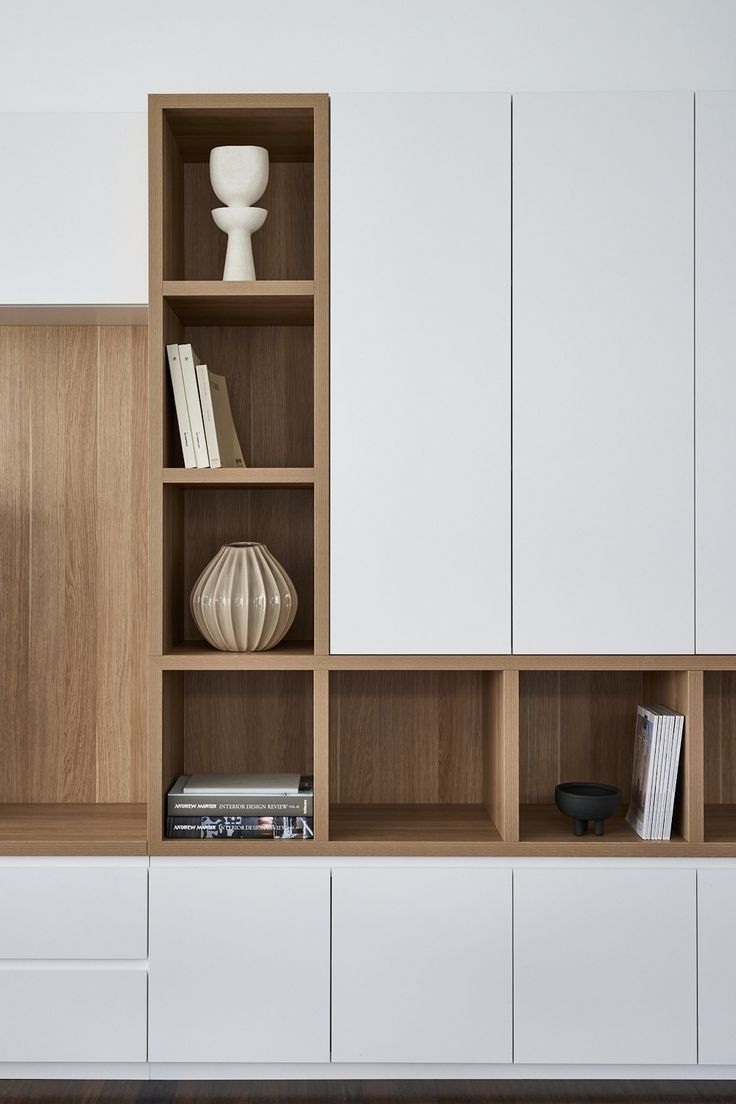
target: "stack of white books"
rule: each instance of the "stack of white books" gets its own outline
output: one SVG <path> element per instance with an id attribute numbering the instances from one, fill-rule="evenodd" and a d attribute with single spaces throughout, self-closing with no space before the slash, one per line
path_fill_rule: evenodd
<path id="1" fill-rule="evenodd" d="M 191 344 L 170 344 L 166 347 L 185 468 L 246 468 L 245 461 L 234 424 L 225 377 L 213 372 L 199 360 Z"/>
<path id="2" fill-rule="evenodd" d="M 685 717 L 664 706 L 638 706 L 632 781 L 631 803 L 626 819 L 641 838 L 649 840 L 670 840 Z"/>

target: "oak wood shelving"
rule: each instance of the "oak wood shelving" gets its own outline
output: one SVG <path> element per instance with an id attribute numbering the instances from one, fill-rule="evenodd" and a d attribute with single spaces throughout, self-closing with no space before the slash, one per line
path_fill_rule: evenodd
<path id="1" fill-rule="evenodd" d="M 328 102 L 325 96 L 154 96 L 150 103 L 151 175 L 151 695 L 148 849 L 159 855 L 338 855 L 663 856 L 736 855 L 736 656 L 330 656 L 328 630 Z M 163 838 L 163 796 L 177 774 L 193 769 L 312 770 L 315 776 L 315 841 L 174 841 Z M 296 581 L 302 609 L 293 633 L 274 651 L 248 655 L 218 652 L 201 640 L 188 613 L 188 594 L 196 574 L 225 539 L 264 539 Z M 575 774 L 617 783 L 628 801 L 636 704 L 661 701 L 685 713 L 686 725 L 673 837 L 669 842 L 640 840 L 621 816 L 608 823 L 604 837 L 577 838 L 552 803 L 555 783 Z M 183 470 L 162 352 L 168 341 L 191 340 L 205 361 L 225 373 L 247 461 L 247 472 Z M 272 160 L 269 188 L 262 201 L 270 216 L 253 241 L 258 281 L 244 284 L 220 281 L 225 243 L 211 221 L 207 157 L 217 143 L 265 144 Z"/>

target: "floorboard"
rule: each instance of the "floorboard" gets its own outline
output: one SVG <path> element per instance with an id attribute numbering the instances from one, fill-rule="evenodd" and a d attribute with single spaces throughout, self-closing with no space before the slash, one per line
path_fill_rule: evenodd
<path id="1" fill-rule="evenodd" d="M 334 1081 L 283 1082 L 171 1082 L 31 1081 L 0 1080 L 0 1104 L 734 1104 L 736 1100 L 736 1082 L 674 1081 Z"/>

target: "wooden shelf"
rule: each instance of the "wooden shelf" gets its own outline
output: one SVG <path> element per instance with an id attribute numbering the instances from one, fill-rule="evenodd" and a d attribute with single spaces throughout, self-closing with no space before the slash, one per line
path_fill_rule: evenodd
<path id="1" fill-rule="evenodd" d="M 0 804 L 0 855 L 147 855 L 147 809 L 145 804 Z"/>
<path id="2" fill-rule="evenodd" d="M 184 325 L 312 325 L 314 320 L 314 281 L 264 280 L 251 282 L 195 281 L 164 281 L 163 286 L 164 300 Z"/>
<path id="3" fill-rule="evenodd" d="M 315 662 L 313 642 L 285 642 L 268 651 L 253 653 L 242 653 L 218 651 L 201 642 L 188 642 L 176 646 L 160 658 L 161 669 L 170 671 L 277 670 L 314 670 Z"/>
<path id="4" fill-rule="evenodd" d="M 314 486 L 314 468 L 308 467 L 304 468 L 268 467 L 240 469 L 234 468 L 204 469 L 188 469 L 180 467 L 162 468 L 162 483 L 190 486 L 235 486 L 289 488 Z"/>
<path id="5" fill-rule="evenodd" d="M 501 837 L 484 805 L 439 804 L 345 804 L 332 806 L 330 810 L 330 839 L 335 841 L 376 842 L 405 842 L 456 843 L 466 841 L 493 844 L 501 842 Z"/>
<path id="6" fill-rule="evenodd" d="M 705 839 L 707 844 L 727 844 L 731 846 L 736 856 L 736 804 L 708 804 L 705 809 Z"/>
<path id="7" fill-rule="evenodd" d="M 681 836 L 674 833 L 671 841 L 654 841 L 642 840 L 621 814 L 606 821 L 604 835 L 599 837 L 590 829 L 587 835 L 580 837 L 574 835 L 570 818 L 562 815 L 554 805 L 522 805 L 520 811 L 520 840 L 519 849 L 522 853 L 531 846 L 535 853 L 542 853 L 544 848 L 555 854 L 578 854 L 582 856 L 626 854 L 633 855 L 645 850 L 649 853 L 667 853 L 685 844 Z"/>

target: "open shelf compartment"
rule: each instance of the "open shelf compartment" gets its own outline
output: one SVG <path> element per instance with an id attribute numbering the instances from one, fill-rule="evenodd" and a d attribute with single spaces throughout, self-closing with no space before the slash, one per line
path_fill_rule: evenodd
<path id="1" fill-rule="evenodd" d="M 256 276 L 261 280 L 311 280 L 314 274 L 315 108 L 322 97 L 250 97 L 247 107 L 241 97 L 207 97 L 210 107 L 192 97 L 151 97 L 152 106 L 161 105 L 162 126 L 163 278 L 167 280 L 222 280 L 227 236 L 214 225 L 210 210 L 223 205 L 211 189 L 208 158 L 212 148 L 223 145 L 262 145 L 269 151 L 269 178 L 266 190 L 255 205 L 269 211 L 263 227 L 252 236 Z"/>
<path id="2" fill-rule="evenodd" d="M 704 675 L 704 769 L 705 843 L 736 845 L 736 671 L 706 671 Z"/>
<path id="3" fill-rule="evenodd" d="M 166 840 L 164 823 L 166 794 L 179 775 L 198 773 L 314 773 L 314 691 L 311 671 L 166 671 L 162 673 L 161 694 L 162 744 L 160 786 L 155 798 L 159 813 L 154 824 L 152 844 L 157 851 L 192 846 L 205 853 L 221 841 L 205 840 Z M 309 845 L 309 841 L 275 841 L 263 840 L 227 840 L 222 844 L 231 852 L 250 848 L 265 852 L 274 845 L 288 845 L 292 850 Z"/>
<path id="4" fill-rule="evenodd" d="M 191 591 L 199 575 L 223 544 L 242 541 L 256 541 L 265 544 L 285 569 L 292 580 L 298 596 L 298 608 L 294 622 L 280 647 L 299 646 L 299 650 L 312 649 L 314 630 L 314 516 L 312 488 L 269 488 L 167 485 L 163 489 L 164 540 L 162 592 L 162 644 L 164 656 L 188 644 L 218 655 L 203 639 L 192 617 L 189 602 Z"/>
<path id="5" fill-rule="evenodd" d="M 514 673 L 434 671 L 339 671 L 330 675 L 330 840 L 364 842 L 469 842 L 490 844 L 515 837 L 514 738 L 506 723 L 508 702 L 513 699 Z"/>
<path id="6" fill-rule="evenodd" d="M 638 846 L 667 848 L 673 843 L 702 840 L 701 806 L 697 799 L 692 767 L 700 739 L 699 671 L 523 671 L 520 675 L 520 838 L 521 844 L 553 849 L 571 845 L 587 854 L 618 846 L 635 851 Z M 630 799 L 637 705 L 665 705 L 686 715 L 671 842 L 643 841 L 624 820 Z M 554 789 L 559 782 L 606 782 L 622 789 L 620 815 L 605 822 L 605 835 L 574 837 L 571 819 L 560 814 L 554 803 Z"/>
<path id="7" fill-rule="evenodd" d="M 200 360 L 212 371 L 225 377 L 235 426 L 248 468 L 279 468 L 312 469 L 314 462 L 314 330 L 312 325 L 190 325 L 183 323 L 173 306 L 164 303 L 164 343 L 191 343 Z M 166 355 L 163 346 L 158 354 L 163 364 L 163 422 L 161 468 L 183 468 L 183 460 L 169 372 L 164 363 Z"/>

